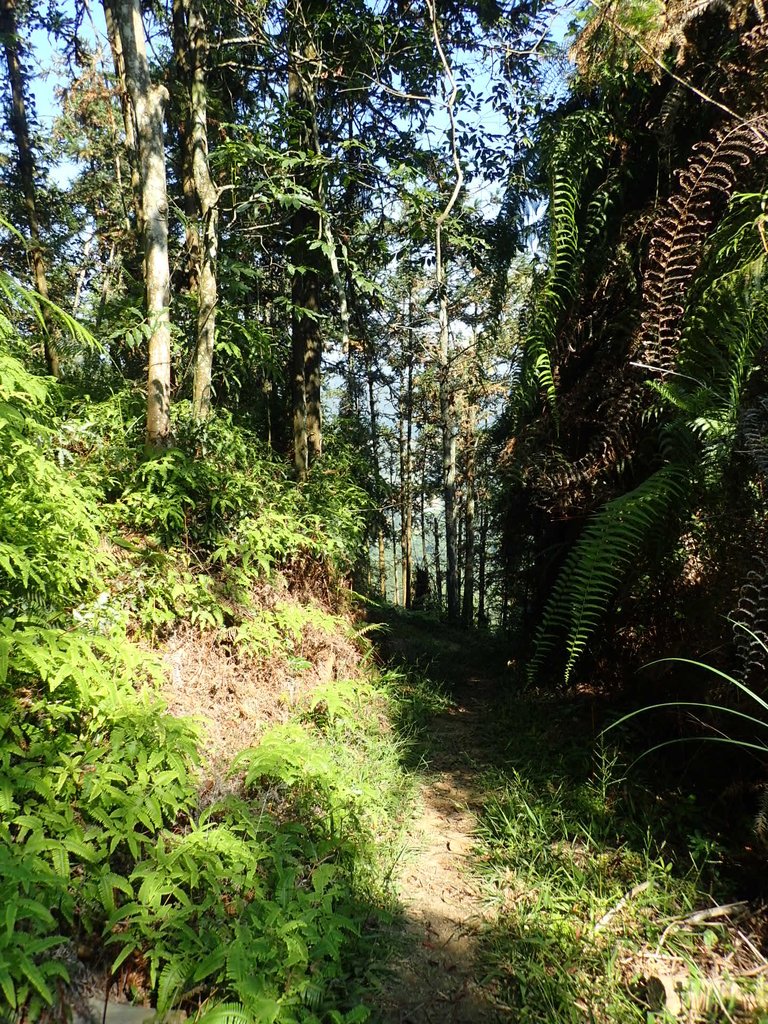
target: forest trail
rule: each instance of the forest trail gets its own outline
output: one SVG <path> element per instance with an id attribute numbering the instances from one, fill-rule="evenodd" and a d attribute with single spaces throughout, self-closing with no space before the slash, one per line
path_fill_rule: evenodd
<path id="1" fill-rule="evenodd" d="M 393 974 L 383 992 L 379 1018 L 383 1024 L 490 1024 L 500 1019 L 492 989 L 483 983 L 477 960 L 480 933 L 491 912 L 471 871 L 475 831 L 482 793 L 477 777 L 488 762 L 488 723 L 498 679 L 488 674 L 488 664 L 480 665 L 480 652 L 440 634 L 440 643 L 446 645 L 433 662 L 430 648 L 436 641 L 433 625 L 430 637 L 410 622 L 405 633 L 399 621 L 384 648 L 389 656 L 411 666 L 429 660 L 429 675 L 445 682 L 452 705 L 429 722 L 429 747 L 424 753 L 425 767 L 414 817 L 410 825 L 395 884 L 404 910 L 407 947 L 394 965 Z"/>

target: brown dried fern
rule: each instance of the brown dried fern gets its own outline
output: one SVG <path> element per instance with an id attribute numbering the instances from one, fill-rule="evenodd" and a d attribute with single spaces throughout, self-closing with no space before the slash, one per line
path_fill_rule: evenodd
<path id="1" fill-rule="evenodd" d="M 638 347 L 641 361 L 659 370 L 672 371 L 676 359 L 687 291 L 700 264 L 706 239 L 721 216 L 747 168 L 768 154 L 768 115 L 760 114 L 739 125 L 718 129 L 711 139 L 697 146 L 690 164 L 680 175 L 678 192 L 668 200 L 668 213 L 659 220 L 655 237 L 651 245 L 644 283 L 644 307 Z"/>

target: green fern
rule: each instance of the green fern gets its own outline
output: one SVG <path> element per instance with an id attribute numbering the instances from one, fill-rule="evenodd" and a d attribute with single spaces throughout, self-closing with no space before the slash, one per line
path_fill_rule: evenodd
<path id="1" fill-rule="evenodd" d="M 534 679 L 561 637 L 565 635 L 566 666 L 564 675 L 567 681 L 576 662 L 608 608 L 611 599 L 618 589 L 629 567 L 649 538 L 686 498 L 686 477 L 684 469 L 677 464 L 663 467 L 632 491 L 609 502 L 588 524 L 567 559 L 548 601 L 536 638 L 534 656 L 529 667 L 529 678 Z"/>
<path id="2" fill-rule="evenodd" d="M 206 1009 L 194 1018 L 194 1024 L 255 1024 L 255 1019 L 245 1008 L 241 1003 L 229 1002 L 215 1005 Z"/>
<path id="3" fill-rule="evenodd" d="M 578 276 L 586 246 L 598 236 L 612 197 L 611 187 L 593 197 L 587 212 L 587 226 L 581 239 L 578 219 L 579 209 L 587 176 L 603 166 L 609 143 L 605 116 L 593 111 L 578 111 L 561 122 L 555 142 L 551 143 L 548 161 L 550 181 L 550 235 L 548 269 L 542 285 L 535 297 L 535 306 L 525 341 L 526 376 L 537 381 L 557 423 L 557 400 L 553 354 L 558 327 L 578 284 Z"/>

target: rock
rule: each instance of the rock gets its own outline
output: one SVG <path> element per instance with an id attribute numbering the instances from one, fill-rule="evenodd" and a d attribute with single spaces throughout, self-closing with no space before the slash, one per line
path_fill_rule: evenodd
<path id="1" fill-rule="evenodd" d="M 104 1000 L 100 998 L 92 998 L 74 1011 L 73 1024 L 128 1024 L 161 1024 L 159 1019 L 152 1007 L 141 1006 L 109 1000 L 104 1015 Z M 178 1010 L 168 1011 L 162 1020 L 162 1024 L 182 1024 L 188 1019 L 185 1012 Z"/>

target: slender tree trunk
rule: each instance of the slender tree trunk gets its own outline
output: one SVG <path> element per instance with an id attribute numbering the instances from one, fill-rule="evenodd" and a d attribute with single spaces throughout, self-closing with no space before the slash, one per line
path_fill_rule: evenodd
<path id="1" fill-rule="evenodd" d="M 478 555 L 478 624 L 481 628 L 488 625 L 488 621 L 486 609 L 486 565 L 487 549 L 488 517 L 487 512 L 481 503 Z"/>
<path id="2" fill-rule="evenodd" d="M 425 514 L 426 494 L 426 473 L 427 453 L 426 444 L 424 443 L 422 449 L 422 454 L 420 470 L 421 489 L 420 498 L 420 531 L 421 541 L 422 561 L 424 568 L 428 570 L 427 543 L 426 518 Z"/>
<path id="3" fill-rule="evenodd" d="M 456 598 L 459 609 L 461 609 L 462 603 L 462 588 L 463 578 L 461 570 L 463 566 L 464 530 L 465 520 L 462 507 L 464 495 L 462 490 L 459 490 L 457 497 L 457 507 L 456 512 L 457 534 L 456 554 L 457 564 L 456 572 L 457 580 L 457 593 Z"/>
<path id="4" fill-rule="evenodd" d="M 396 606 L 400 604 L 400 595 L 398 575 L 398 560 L 397 539 L 396 518 L 394 508 L 391 514 L 392 548 L 393 578 L 393 602 Z"/>
<path id="5" fill-rule="evenodd" d="M 439 392 L 442 450 L 443 496 L 445 512 L 446 570 L 446 587 L 447 613 L 449 621 L 454 622 L 459 618 L 458 537 L 456 498 L 456 420 L 455 399 L 449 364 L 449 327 L 447 293 L 444 267 L 442 259 L 442 231 L 439 225 L 436 234 L 437 269 L 439 301 Z"/>
<path id="6" fill-rule="evenodd" d="M 385 539 L 383 526 L 379 524 L 377 531 L 378 557 L 378 581 L 379 593 L 382 599 L 386 601 L 387 591 L 386 555 L 385 544 Z"/>
<path id="7" fill-rule="evenodd" d="M 41 312 L 44 356 L 48 372 L 56 378 L 60 377 L 60 362 L 52 334 L 52 322 L 48 305 L 49 293 L 40 230 L 40 225 L 35 182 L 35 163 L 29 128 L 25 98 L 25 73 L 20 59 L 18 30 L 16 19 L 16 0 L 0 0 L 0 31 L 8 70 L 11 98 L 10 125 L 18 155 L 17 164 L 31 243 L 29 252 L 35 290 L 41 298 Z"/>
<path id="8" fill-rule="evenodd" d="M 118 6 L 121 0 L 102 0 L 108 37 L 111 50 L 121 109 L 125 134 L 125 141 L 131 173 L 131 194 L 138 236 L 143 239 L 144 231 L 142 216 L 141 183 L 140 165 L 134 113 L 132 109 L 126 75 L 126 67 L 122 41 L 119 27 L 120 17 Z"/>
<path id="9" fill-rule="evenodd" d="M 475 498 L 476 476 L 475 456 L 476 448 L 476 405 L 470 400 L 467 410 L 467 449 L 464 563 L 464 579 L 462 617 L 463 624 L 471 627 L 474 617 L 474 570 L 475 548 Z"/>
<path id="10" fill-rule="evenodd" d="M 295 476 L 301 481 L 306 479 L 310 466 L 322 454 L 321 379 L 322 349 L 319 320 L 317 249 L 309 247 L 312 241 L 320 239 L 322 229 L 316 212 L 303 206 L 294 213 L 291 223 L 290 256 L 295 268 L 291 287 L 292 311 L 291 368 Z M 286 10 L 289 23 L 288 56 L 288 90 L 289 112 L 292 128 L 291 147 L 299 153 L 311 154 L 314 148 L 313 101 L 310 84 L 303 76 L 299 65 L 309 58 L 309 48 L 302 44 L 300 25 L 303 20 L 300 0 L 294 0 L 296 9 Z M 316 194 L 318 186 L 314 170 L 296 171 L 296 182 Z"/>
<path id="11" fill-rule="evenodd" d="M 400 401 L 399 432 L 400 476 L 400 515 L 403 603 L 406 608 L 412 608 L 412 526 L 410 464 L 410 446 L 411 427 L 408 409 L 409 401 L 407 393 L 405 399 Z"/>
<path id="12" fill-rule="evenodd" d="M 207 98 L 206 67 L 207 63 L 207 38 L 201 0 L 190 0 L 188 12 L 188 29 L 192 66 L 190 98 L 192 161 L 195 191 L 201 219 L 201 253 L 195 357 L 193 383 L 193 416 L 199 421 L 205 420 L 210 413 L 212 394 L 212 374 L 215 339 L 216 309 L 218 298 L 217 263 L 218 245 L 219 193 L 210 173 L 208 153 Z"/>
<path id="13" fill-rule="evenodd" d="M 443 578 L 441 565 L 440 546 L 440 537 L 439 526 L 437 517 L 433 518 L 434 538 L 434 552 L 435 568 L 436 588 L 438 603 L 438 608 L 442 610 L 443 600 Z"/>
<path id="14" fill-rule="evenodd" d="M 347 387 L 349 404 L 354 410 L 355 400 L 355 393 L 354 380 L 351 368 L 352 362 L 352 354 L 350 348 L 350 324 L 351 320 L 345 281 L 337 255 L 337 246 L 329 213 L 325 212 L 322 217 L 323 236 L 327 247 L 328 257 L 335 289 L 337 293 L 341 331 L 341 349 L 348 366 L 348 374 Z M 316 129 L 316 119 L 313 114 L 316 153 L 321 156 L 319 141 Z"/>
<path id="15" fill-rule="evenodd" d="M 459 585 L 457 539 L 456 486 L 456 421 L 455 398 L 449 360 L 449 322 L 447 282 L 443 251 L 443 228 L 458 200 L 464 181 L 464 175 L 459 156 L 455 115 L 458 87 L 440 38 L 436 0 L 426 0 L 435 47 L 442 65 L 444 78 L 444 107 L 449 121 L 451 156 L 455 174 L 454 185 L 447 203 L 435 220 L 435 274 L 439 311 L 439 344 L 438 353 L 440 406 L 443 462 L 443 490 L 446 526 L 446 587 L 448 619 L 457 622 L 459 615 Z"/>
<path id="16" fill-rule="evenodd" d="M 379 594 L 386 601 L 387 591 L 386 556 L 385 549 L 382 480 L 380 468 L 380 441 L 378 427 L 378 419 L 375 395 L 375 383 L 373 369 L 373 363 L 370 353 L 366 350 L 366 365 L 373 464 L 377 510 L 377 532 L 379 575 Z"/>
<path id="17" fill-rule="evenodd" d="M 146 50 L 146 41 L 139 0 L 117 0 L 115 8 L 118 32 L 125 64 L 125 79 L 135 122 L 141 184 L 141 216 L 144 232 L 144 273 L 147 309 L 150 328 L 148 369 L 147 424 L 147 444 L 154 449 L 167 443 L 170 433 L 171 358 L 170 353 L 170 281 L 168 243 L 168 210 L 164 142 L 164 109 L 168 99 L 167 89 L 151 82 Z"/>
<path id="18" fill-rule="evenodd" d="M 405 520 L 404 536 L 405 542 L 404 560 L 407 601 L 407 607 L 412 609 L 413 555 L 413 479 L 412 456 L 413 421 L 413 373 L 414 369 L 413 342 L 413 300 L 412 289 L 409 289 L 408 302 L 406 393 L 405 398 L 405 429 L 404 474 L 403 482 L 404 492 Z"/>
<path id="19" fill-rule="evenodd" d="M 183 110 L 178 118 L 177 130 L 180 159 L 179 176 L 182 188 L 186 260 L 183 289 L 193 294 L 198 293 L 201 261 L 201 241 L 198 223 L 199 210 L 194 177 L 190 101 L 192 77 L 190 63 L 194 43 L 188 25 L 189 0 L 173 0 L 172 10 L 174 64 L 174 85 L 182 98 Z"/>

